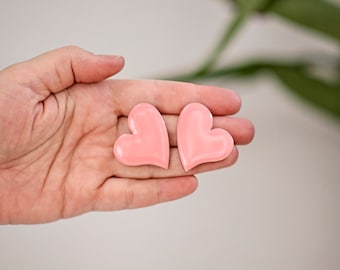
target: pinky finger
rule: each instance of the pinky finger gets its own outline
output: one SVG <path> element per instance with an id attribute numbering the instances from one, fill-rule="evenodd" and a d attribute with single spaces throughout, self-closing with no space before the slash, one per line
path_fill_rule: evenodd
<path id="1" fill-rule="evenodd" d="M 109 211 L 138 208 L 149 206 L 160 203 L 178 199 L 188 195 L 194 192 L 198 185 L 197 179 L 193 176 L 185 176 L 183 177 L 165 178 L 159 179 L 141 180 L 118 178 L 110 178 L 98 189 L 96 198 L 94 202 L 93 211 Z"/>

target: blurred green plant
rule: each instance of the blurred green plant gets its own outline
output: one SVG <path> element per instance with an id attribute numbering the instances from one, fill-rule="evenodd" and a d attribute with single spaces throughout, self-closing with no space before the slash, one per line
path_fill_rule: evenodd
<path id="1" fill-rule="evenodd" d="M 214 49 L 200 67 L 192 72 L 167 78 L 182 81 L 200 81 L 215 78 L 219 78 L 223 79 L 232 77 L 243 78 L 251 76 L 262 72 L 266 72 L 274 76 L 290 90 L 294 93 L 320 108 L 335 116 L 340 121 L 340 53 L 335 65 L 329 65 L 328 69 L 328 73 L 334 75 L 329 78 L 319 76 L 315 70 L 321 69 L 317 63 L 308 60 L 314 57 L 309 57 L 305 60 L 298 60 L 284 61 L 276 59 L 272 60 L 253 60 L 233 66 L 220 67 L 216 67 L 221 54 L 225 51 L 232 40 L 251 16 L 258 15 L 271 15 L 278 16 L 295 26 L 311 30 L 321 38 L 333 40 L 336 44 L 340 45 L 340 6 L 331 1 L 323 0 L 224 0 L 225 2 L 232 3 L 237 10 L 236 14 L 231 23 L 227 25 L 222 37 Z"/>

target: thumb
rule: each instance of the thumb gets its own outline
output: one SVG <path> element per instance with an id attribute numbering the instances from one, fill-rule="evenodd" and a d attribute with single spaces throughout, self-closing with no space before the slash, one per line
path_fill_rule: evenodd
<path id="1" fill-rule="evenodd" d="M 21 78 L 22 83 L 27 84 L 34 90 L 45 96 L 59 92 L 71 86 L 75 83 L 92 83 L 101 81 L 119 72 L 124 67 L 124 58 L 120 56 L 106 55 L 96 55 L 75 46 L 68 46 L 51 51 L 16 66 L 23 72 L 24 78 Z"/>

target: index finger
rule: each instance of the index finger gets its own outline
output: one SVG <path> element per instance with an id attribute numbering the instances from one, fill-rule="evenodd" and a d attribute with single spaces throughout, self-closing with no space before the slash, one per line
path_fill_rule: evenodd
<path id="1" fill-rule="evenodd" d="M 118 114 L 126 116 L 136 104 L 144 102 L 154 105 L 162 114 L 179 114 L 183 107 L 189 103 L 196 102 L 203 104 L 209 108 L 213 115 L 229 115 L 237 113 L 240 109 L 241 103 L 240 97 L 233 91 L 219 87 L 199 85 L 181 82 L 154 80 L 110 80 L 109 83 L 118 107 L 119 109 Z"/>

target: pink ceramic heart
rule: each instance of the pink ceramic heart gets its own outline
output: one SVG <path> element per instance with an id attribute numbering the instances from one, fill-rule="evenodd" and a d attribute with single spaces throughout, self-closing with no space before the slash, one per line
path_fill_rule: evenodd
<path id="1" fill-rule="evenodd" d="M 179 117 L 177 131 L 177 140 L 180 157 L 183 166 L 186 172 L 198 165 L 203 163 L 219 161 L 225 159 L 233 151 L 234 143 L 232 136 L 226 131 L 220 128 L 212 129 L 213 119 L 209 110 L 204 105 L 197 103 L 190 103 L 182 111 Z"/>
<path id="2" fill-rule="evenodd" d="M 114 145 L 114 153 L 117 159 L 122 163 L 129 166 L 148 165 L 146 164 L 155 165 L 167 169 L 169 161 L 169 142 L 167 130 L 163 119 L 158 110 L 152 105 L 145 103 L 140 103 L 133 108 L 129 114 L 128 119 L 128 124 L 132 134 L 125 134 L 120 136 L 116 141 Z"/>

